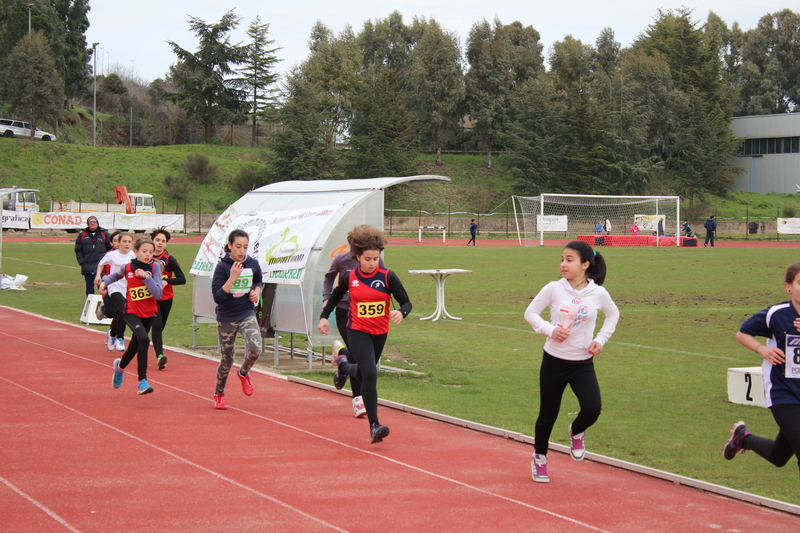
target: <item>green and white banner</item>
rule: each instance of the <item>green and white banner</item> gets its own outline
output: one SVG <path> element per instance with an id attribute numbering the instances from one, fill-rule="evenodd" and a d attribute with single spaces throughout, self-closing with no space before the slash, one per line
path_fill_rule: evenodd
<path id="1" fill-rule="evenodd" d="M 299 284 L 302 279 L 308 257 L 321 232 L 326 228 L 331 218 L 341 206 L 337 205 L 298 210 L 248 214 L 237 216 L 227 211 L 220 216 L 203 242 L 189 273 L 201 276 L 211 276 L 217 261 L 225 255 L 224 246 L 231 231 L 242 228 L 250 236 L 248 254 L 258 260 L 264 276 L 264 283 Z"/>

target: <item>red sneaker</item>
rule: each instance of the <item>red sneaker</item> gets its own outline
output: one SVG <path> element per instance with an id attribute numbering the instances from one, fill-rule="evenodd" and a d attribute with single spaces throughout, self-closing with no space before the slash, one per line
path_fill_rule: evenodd
<path id="1" fill-rule="evenodd" d="M 242 389 L 245 395 L 249 396 L 253 394 L 253 386 L 249 374 L 243 376 L 238 371 L 237 374 L 242 384 Z"/>
<path id="2" fill-rule="evenodd" d="M 214 397 L 214 401 L 215 407 L 217 409 L 223 410 L 228 408 L 227 407 L 225 400 L 224 394 L 220 393 L 215 393 L 213 399 Z"/>

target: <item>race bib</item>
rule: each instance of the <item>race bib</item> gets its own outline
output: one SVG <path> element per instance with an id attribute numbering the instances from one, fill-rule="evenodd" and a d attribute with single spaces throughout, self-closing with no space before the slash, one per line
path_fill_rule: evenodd
<path id="1" fill-rule="evenodd" d="M 360 318 L 374 318 L 382 316 L 386 314 L 386 302 L 362 302 L 357 304 L 357 316 Z"/>
<path id="2" fill-rule="evenodd" d="M 253 285 L 253 271 L 250 267 L 242 270 L 240 275 L 235 282 L 231 290 L 231 294 L 235 297 L 241 297 L 249 293 Z"/>
<path id="3" fill-rule="evenodd" d="M 786 335 L 785 356 L 785 377 L 792 379 L 800 379 L 800 335 Z"/>
<path id="4" fill-rule="evenodd" d="M 151 298 L 152 296 L 146 286 L 141 286 L 139 287 L 131 288 L 129 292 L 129 296 L 132 301 L 138 301 L 143 300 L 147 298 Z"/>

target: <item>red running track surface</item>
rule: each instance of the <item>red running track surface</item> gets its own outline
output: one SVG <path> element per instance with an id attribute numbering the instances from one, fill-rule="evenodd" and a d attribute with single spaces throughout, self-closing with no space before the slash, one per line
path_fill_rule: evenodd
<path id="1" fill-rule="evenodd" d="M 369 444 L 367 422 L 353 418 L 348 397 L 293 382 L 271 374 L 253 372 L 254 395 L 245 398 L 234 375 L 228 383 L 228 411 L 213 409 L 216 361 L 170 351 L 168 368 L 158 372 L 151 361 L 147 377 L 156 392 L 141 397 L 136 394 L 136 375 L 128 372 L 120 390 L 111 388 L 112 363 L 119 353 L 106 351 L 102 333 L 0 306 L 0 397 L 4 398 L 0 418 L 0 530 L 13 532 L 152 532 L 156 531 L 231 532 L 297 531 L 404 532 L 544 531 L 554 533 L 591 532 L 799 531 L 798 517 L 589 461 L 575 462 L 562 453 L 550 453 L 551 484 L 536 484 L 530 479 L 530 445 L 382 407 L 379 415 L 392 432 L 382 444 Z"/>

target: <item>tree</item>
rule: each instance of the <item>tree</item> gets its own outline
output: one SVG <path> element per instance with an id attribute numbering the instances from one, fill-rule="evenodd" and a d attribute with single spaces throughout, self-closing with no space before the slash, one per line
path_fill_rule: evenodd
<path id="1" fill-rule="evenodd" d="M 415 34 L 415 26 L 408 26 L 404 23 L 400 12 L 394 11 L 385 19 L 377 19 L 373 22 L 369 20 L 365 22 L 361 32 L 357 35 L 357 42 L 363 58 L 363 69 L 376 65 L 389 68 L 399 73 L 403 71 L 407 63 L 410 51 L 416 43 L 420 36 Z"/>
<path id="2" fill-rule="evenodd" d="M 269 48 L 275 41 L 268 38 L 269 32 L 269 24 L 261 22 L 260 16 L 256 16 L 248 28 L 247 34 L 251 41 L 246 48 L 246 57 L 240 72 L 243 77 L 242 82 L 250 96 L 250 113 L 252 121 L 251 146 L 257 146 L 257 117 L 273 118 L 276 99 L 274 93 L 273 85 L 278 81 L 279 75 L 273 71 L 275 64 L 281 60 L 277 58 L 276 52 L 282 48 Z"/>
<path id="3" fill-rule="evenodd" d="M 40 31 L 24 36 L 14 48 L 6 61 L 6 67 L 3 77 L 5 81 L 5 90 L 11 105 L 11 112 L 26 119 L 31 125 L 31 139 L 33 139 L 35 130 L 42 121 L 56 120 L 59 116 L 64 96 L 63 83 L 56 70 L 55 64 L 48 51 L 47 41 Z"/>
<path id="4" fill-rule="evenodd" d="M 121 78 L 116 73 L 112 73 L 104 77 L 100 84 L 100 90 L 104 92 L 120 95 L 127 93 L 128 90 Z"/>
<path id="5" fill-rule="evenodd" d="M 360 86 L 353 103 L 353 116 L 350 122 L 349 133 L 349 142 L 351 149 L 346 152 L 346 164 L 349 178 L 370 178 L 388 176 L 403 176 L 411 174 L 413 165 L 413 151 L 409 149 L 412 119 L 405 107 L 396 74 L 391 69 L 380 69 L 374 65 L 365 74 L 365 81 Z"/>
<path id="6" fill-rule="evenodd" d="M 209 144 L 214 125 L 227 121 L 231 123 L 241 122 L 245 106 L 244 103 L 245 93 L 237 88 L 235 82 L 227 78 L 234 73 L 234 66 L 241 64 L 246 60 L 247 52 L 244 46 L 231 44 L 229 33 L 235 29 L 241 19 L 231 10 L 226 13 L 218 23 L 211 25 L 196 17 L 189 17 L 189 26 L 199 41 L 196 53 L 191 53 L 172 41 L 167 41 L 180 62 L 170 68 L 172 78 L 177 88 L 177 92 L 166 94 L 168 98 L 186 111 L 187 116 L 197 118 L 204 127 L 204 143 Z"/>
<path id="7" fill-rule="evenodd" d="M 579 39 L 575 39 L 570 35 L 566 35 L 563 41 L 557 41 L 552 45 L 549 56 L 551 71 L 556 77 L 556 87 L 561 90 L 566 90 L 575 86 L 587 86 L 593 79 L 593 72 L 592 68 L 596 52 L 592 45 L 582 43 Z"/>
<path id="8" fill-rule="evenodd" d="M 406 92 L 409 96 L 409 106 L 416 117 L 418 126 L 421 132 L 430 135 L 436 155 L 436 165 L 442 165 L 441 152 L 441 143 L 459 127 L 459 120 L 463 117 L 465 92 L 461 59 L 457 38 L 445 32 L 436 21 L 432 20 L 426 24 L 421 38 L 410 54 L 410 64 L 405 77 Z"/>
<path id="9" fill-rule="evenodd" d="M 505 132 L 509 118 L 509 99 L 515 86 L 538 73 L 538 66 L 542 65 L 541 46 L 538 42 L 539 34 L 532 27 L 524 28 L 517 22 L 510 26 L 505 26 L 496 18 L 493 27 L 485 20 L 473 25 L 467 40 L 467 57 L 470 67 L 465 77 L 466 100 L 470 118 L 475 121 L 474 131 L 485 142 L 487 151 L 487 168 L 492 169 L 492 152 L 494 144 Z"/>

